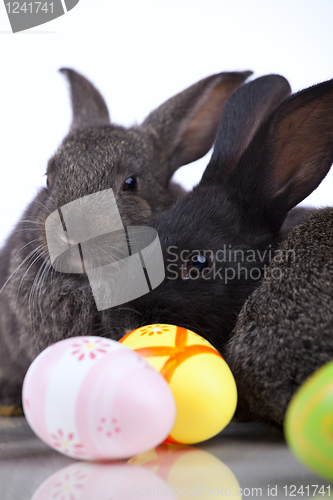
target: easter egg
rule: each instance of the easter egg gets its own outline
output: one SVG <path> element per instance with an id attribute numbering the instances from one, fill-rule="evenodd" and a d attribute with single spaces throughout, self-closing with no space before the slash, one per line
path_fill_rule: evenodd
<path id="1" fill-rule="evenodd" d="M 113 340 L 91 336 L 64 339 L 45 349 L 33 362 L 29 368 L 25 377 L 22 394 L 24 412 L 28 422 L 37 435 L 51 447 L 66 455 L 76 458 L 91 460 L 101 460 L 126 458 L 149 449 L 161 443 L 169 433 L 175 420 L 175 402 L 171 391 L 164 378 L 158 373 L 140 356 L 125 346 Z"/>
<path id="2" fill-rule="evenodd" d="M 167 483 L 169 495 L 173 494 L 175 498 L 180 497 L 195 497 L 199 499 L 213 497 L 235 497 L 241 500 L 240 490 L 240 486 L 234 474 L 229 467 L 216 457 L 206 451 L 189 446 L 185 446 L 163 445 L 139 455 L 131 458 L 128 463 L 137 465 L 140 469 L 145 468 L 156 473 Z"/>
<path id="3" fill-rule="evenodd" d="M 323 366 L 307 379 L 298 390 L 292 399 L 287 410 L 284 424 L 284 428 L 286 440 L 292 451 L 300 461 L 310 469 L 319 475 L 333 481 L 333 361 Z"/>
<path id="4" fill-rule="evenodd" d="M 177 411 L 176 420 L 171 432 L 165 442 L 180 444 L 191 444 L 207 440 L 221 431 L 230 421 L 236 408 L 237 400 L 237 394 L 236 385 L 232 374 L 227 364 L 215 348 L 206 340 L 192 331 L 172 325 L 162 324 L 156 324 L 147 326 L 134 330 L 123 337 L 120 342 L 134 350 L 141 355 L 157 370 L 161 373 L 169 384 L 175 398 Z"/>

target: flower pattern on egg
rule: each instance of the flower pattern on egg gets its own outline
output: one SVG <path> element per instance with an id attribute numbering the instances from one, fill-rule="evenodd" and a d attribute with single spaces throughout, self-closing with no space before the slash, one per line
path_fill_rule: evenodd
<path id="1" fill-rule="evenodd" d="M 140 337 L 141 336 L 148 334 L 148 336 L 151 336 L 155 334 L 161 335 L 164 332 L 170 331 L 169 327 L 166 325 L 161 324 L 158 324 L 154 325 L 150 325 L 141 329 Z"/>
<path id="2" fill-rule="evenodd" d="M 115 418 L 110 418 L 108 423 L 107 418 L 104 417 L 100 418 L 99 424 L 97 427 L 97 431 L 99 432 L 103 432 L 107 437 L 111 437 L 115 434 L 116 434 L 122 431 L 120 427 L 117 419 Z"/>
<path id="3" fill-rule="evenodd" d="M 53 442 L 52 443 L 53 446 L 61 450 L 64 454 L 70 454 L 68 453 L 74 454 L 78 457 L 82 457 L 82 456 L 86 455 L 83 444 L 77 443 L 74 442 L 74 433 L 69 433 L 66 435 L 62 429 L 58 429 L 56 433 L 52 433 L 51 436 Z"/>
<path id="4" fill-rule="evenodd" d="M 78 500 L 81 496 L 82 490 L 86 487 L 86 482 L 87 474 L 84 473 L 79 469 L 72 474 L 67 472 L 62 478 L 58 480 L 53 489 L 53 494 L 52 498 L 58 498 L 62 500 Z"/>
<path id="5" fill-rule="evenodd" d="M 73 355 L 78 355 L 77 360 L 81 361 L 86 358 L 92 359 L 96 359 L 100 354 L 107 354 L 107 349 L 111 348 L 109 344 L 105 343 L 101 339 L 95 340 L 97 339 L 84 339 L 71 345 L 76 349 L 70 353 Z"/>

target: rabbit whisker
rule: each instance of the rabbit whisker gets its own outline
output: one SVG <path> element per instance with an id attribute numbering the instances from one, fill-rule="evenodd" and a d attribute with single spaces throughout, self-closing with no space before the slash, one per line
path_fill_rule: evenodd
<path id="1" fill-rule="evenodd" d="M 37 199 L 35 199 L 34 202 L 35 203 L 40 205 L 50 213 L 54 212 L 52 211 L 54 210 L 52 210 L 43 203 L 41 202 Z"/>
<path id="2" fill-rule="evenodd" d="M 44 260 L 44 265 L 42 265 L 40 269 L 44 268 L 41 274 L 38 285 L 38 294 L 36 297 L 36 301 L 39 306 L 40 314 L 41 319 L 43 320 L 42 316 L 41 301 L 42 292 L 44 283 L 48 280 L 47 279 L 49 272 L 51 266 L 46 262 Z"/>
<path id="3" fill-rule="evenodd" d="M 33 262 L 29 263 L 29 264 L 26 270 L 21 279 L 20 283 L 18 287 L 18 291 L 19 293 L 22 284 L 27 274 L 31 268 L 39 259 L 44 257 L 47 253 L 48 252 L 44 249 L 42 253 L 39 253 L 39 249 L 43 249 L 43 245 L 41 245 L 29 254 L 30 259 L 34 258 L 35 255 L 37 255 L 36 259 Z"/>
<path id="4" fill-rule="evenodd" d="M 140 315 L 141 317 L 142 313 L 139 313 L 141 312 L 135 310 L 135 309 L 128 307 L 119 307 L 115 310 L 116 312 L 122 310 L 120 311 L 124 310 L 133 312 Z"/>
<path id="5" fill-rule="evenodd" d="M 41 245 L 28 254 L 18 267 L 13 271 L 4 284 L 0 290 L 0 294 L 4 289 L 7 284 L 8 284 L 11 279 L 17 272 L 20 268 L 38 249 L 42 248 L 42 245 Z M 15 255 L 16 258 L 18 252 Z M 23 245 L 25 246 L 21 248 L 23 248 L 27 245 Z M 31 241 L 35 241 L 37 240 L 33 240 Z M 29 243 L 31 243 L 30 241 Z"/>
<path id="6" fill-rule="evenodd" d="M 42 259 L 42 255 L 37 253 L 35 250 L 30 257 L 31 259 L 35 259 L 31 262 L 30 262 L 20 281 L 17 291 L 15 306 L 16 307 L 20 290 L 21 290 L 21 287 L 29 271 L 34 264 L 40 259 Z M 36 256 L 38 257 L 34 258 L 36 254 L 38 255 Z M 37 274 L 39 271 L 38 269 L 38 271 Z"/>
<path id="7" fill-rule="evenodd" d="M 35 307 L 34 306 L 39 304 L 39 309 L 41 321 L 43 322 L 43 318 L 40 299 L 41 290 L 42 290 L 43 279 L 44 273 L 48 270 L 49 266 L 45 260 L 38 270 L 35 276 L 29 295 L 29 311 L 31 322 L 32 330 L 33 332 L 34 316 L 35 316 L 34 311 Z M 37 295 L 39 291 L 39 296 Z"/>
<path id="8" fill-rule="evenodd" d="M 20 248 L 16 253 L 15 252 L 14 259 L 15 259 L 22 250 L 27 246 L 31 244 L 36 241 L 38 241 L 38 238 L 34 238 L 36 239 L 31 240 Z M 41 245 L 39 245 L 39 246 L 33 249 L 33 251 L 35 251 L 43 246 Z"/>

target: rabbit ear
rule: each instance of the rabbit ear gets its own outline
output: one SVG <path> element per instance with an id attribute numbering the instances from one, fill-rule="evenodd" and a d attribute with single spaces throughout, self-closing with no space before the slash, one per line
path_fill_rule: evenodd
<path id="1" fill-rule="evenodd" d="M 110 119 L 108 110 L 105 101 L 97 89 L 85 78 L 74 70 L 66 68 L 62 68 L 58 70 L 66 76 L 70 85 L 72 108 L 73 116 L 71 126 L 71 131 L 84 128 L 110 124 Z"/>
<path id="2" fill-rule="evenodd" d="M 259 127 L 267 118 L 272 111 L 276 109 L 281 102 L 289 96 L 291 90 L 288 81 L 283 77 L 279 75 L 267 75 L 246 84 L 239 88 L 232 96 L 226 105 L 225 109 L 220 122 L 212 156 L 210 161 L 202 177 L 203 182 L 225 181 L 227 177 L 235 168 L 241 156 L 250 143 Z"/>
<path id="3" fill-rule="evenodd" d="M 242 198 L 243 208 L 246 206 L 254 224 L 266 219 L 274 230 L 279 230 L 288 211 L 309 195 L 319 185 L 330 169 L 333 159 L 333 79 L 304 90 L 292 96 L 281 104 L 262 126 L 241 158 L 236 168 L 227 183 L 227 189 Z"/>
<path id="4" fill-rule="evenodd" d="M 222 73 L 211 76 L 200 81 L 168 100 L 148 116 L 141 126 L 146 129 L 150 129 L 160 143 L 159 147 L 166 163 L 170 163 L 167 174 L 167 181 L 179 167 L 196 160 L 206 154 L 213 144 L 220 119 L 226 103 L 232 94 L 252 73 L 251 71 Z"/>

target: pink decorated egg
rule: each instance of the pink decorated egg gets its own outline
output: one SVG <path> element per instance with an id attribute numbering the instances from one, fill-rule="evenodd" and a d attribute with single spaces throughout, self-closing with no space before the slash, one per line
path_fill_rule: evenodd
<path id="1" fill-rule="evenodd" d="M 64 454 L 74 458 L 90 460 L 103 460 L 127 458 L 153 448 L 165 439 L 173 426 L 175 418 L 175 401 L 166 380 L 139 355 L 127 347 L 115 341 L 99 337 L 87 336 L 66 339 L 56 343 L 46 349 L 33 361 L 25 377 L 22 395 L 24 412 L 28 422 L 36 434 L 51 447 Z"/>

